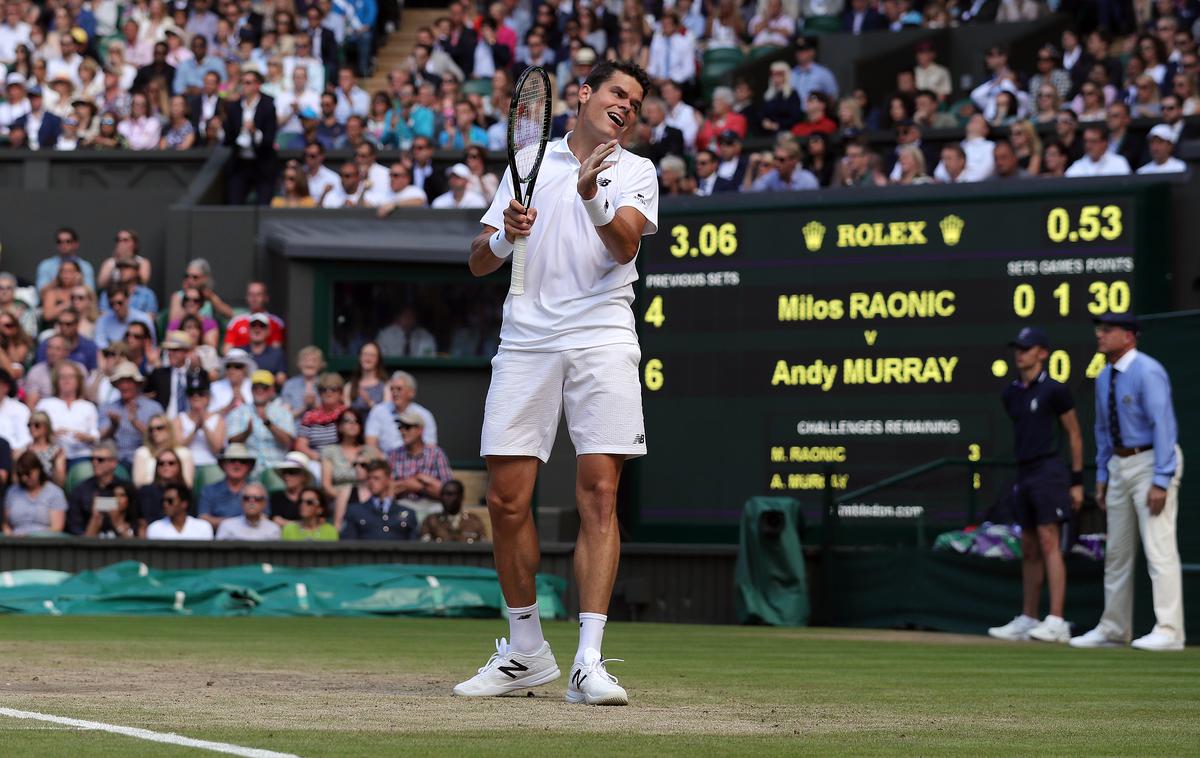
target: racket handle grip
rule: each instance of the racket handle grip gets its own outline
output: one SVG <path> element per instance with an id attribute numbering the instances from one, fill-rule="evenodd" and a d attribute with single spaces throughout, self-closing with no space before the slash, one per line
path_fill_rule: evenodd
<path id="1" fill-rule="evenodd" d="M 528 237 L 524 236 L 519 236 L 515 239 L 511 265 L 512 266 L 511 275 L 510 294 L 517 296 L 524 295 L 526 250 Z"/>

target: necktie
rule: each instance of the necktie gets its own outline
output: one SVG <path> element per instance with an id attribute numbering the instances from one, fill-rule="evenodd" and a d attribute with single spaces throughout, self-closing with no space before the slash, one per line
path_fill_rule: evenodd
<path id="1" fill-rule="evenodd" d="M 176 410 L 180 413 L 185 413 L 187 410 L 187 403 L 185 381 L 184 374 L 180 371 L 176 371 Z"/>
<path id="2" fill-rule="evenodd" d="M 1119 371 L 1113 366 L 1110 371 L 1110 381 L 1108 397 L 1108 417 L 1112 442 L 1115 447 L 1123 447 L 1117 409 L 1116 395 L 1117 391 L 1116 381 Z"/>
<path id="3" fill-rule="evenodd" d="M 388 509 L 387 504 L 385 500 L 379 498 L 375 498 L 376 507 L 380 514 L 381 515 L 386 515 Z"/>
<path id="4" fill-rule="evenodd" d="M 407 356 L 411 356 L 412 342 L 412 331 L 405 332 L 405 344 L 404 348 L 403 355 Z"/>

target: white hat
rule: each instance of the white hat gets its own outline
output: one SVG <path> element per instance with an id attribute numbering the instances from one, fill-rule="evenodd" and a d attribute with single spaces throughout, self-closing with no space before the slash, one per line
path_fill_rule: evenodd
<path id="1" fill-rule="evenodd" d="M 304 453 L 297 451 L 291 451 L 280 461 L 275 464 L 271 467 L 279 471 L 288 470 L 298 470 L 308 472 L 308 458 Z"/>
<path id="2" fill-rule="evenodd" d="M 470 179 L 472 175 L 470 170 L 464 163 L 456 163 L 446 170 L 446 176 L 457 176 L 464 179 Z"/>
<path id="3" fill-rule="evenodd" d="M 26 85 L 26 81 L 24 76 L 17 72 L 8 73 L 6 80 L 6 86 L 19 85 L 24 89 Z"/>
<path id="4" fill-rule="evenodd" d="M 224 357 L 222 363 L 223 367 L 227 367 L 231 363 L 245 366 L 248 376 L 253 374 L 257 369 L 257 363 L 246 350 L 236 348 L 229 351 Z"/>
<path id="5" fill-rule="evenodd" d="M 1148 134 L 1148 138 L 1158 138 L 1173 144 L 1176 142 L 1176 135 L 1174 130 L 1168 125 L 1164 123 L 1158 124 L 1151 128 Z"/>

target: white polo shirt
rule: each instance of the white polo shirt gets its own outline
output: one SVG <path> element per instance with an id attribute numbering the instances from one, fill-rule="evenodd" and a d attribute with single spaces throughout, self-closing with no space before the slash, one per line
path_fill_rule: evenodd
<path id="1" fill-rule="evenodd" d="M 1169 157 L 1164 163 L 1160 164 L 1151 161 L 1140 167 L 1137 171 L 1138 175 L 1169 173 L 1185 172 L 1188 166 L 1180 159 L 1173 157 Z"/>
<path id="2" fill-rule="evenodd" d="M 529 237 L 525 271 L 525 295 L 506 297 L 500 336 L 503 349 L 538 351 L 560 351 L 613 344 L 637 344 L 633 312 L 633 283 L 638 277 L 634 262 L 618 264 L 603 244 L 577 193 L 579 163 L 567 145 L 568 136 L 549 144 L 540 169 L 531 204 L 538 212 Z M 657 232 L 658 184 L 653 162 L 618 147 L 608 160 L 616 164 L 598 175 L 598 191 L 618 209 L 629 205 L 640 212 L 647 219 L 641 234 L 648 235 Z M 513 196 L 512 180 L 507 169 L 482 223 L 502 230 L 504 210 Z"/>
<path id="3" fill-rule="evenodd" d="M 187 515 L 182 531 L 177 531 L 170 519 L 164 517 L 151 523 L 147 528 L 146 538 L 160 540 L 212 540 L 214 535 L 212 526 L 207 521 Z"/>
<path id="4" fill-rule="evenodd" d="M 1127 175 L 1132 172 L 1127 161 L 1123 156 L 1117 154 L 1105 153 L 1099 161 L 1093 161 L 1089 156 L 1085 155 L 1070 165 L 1065 172 L 1066 177 L 1076 178 L 1106 176 Z"/>

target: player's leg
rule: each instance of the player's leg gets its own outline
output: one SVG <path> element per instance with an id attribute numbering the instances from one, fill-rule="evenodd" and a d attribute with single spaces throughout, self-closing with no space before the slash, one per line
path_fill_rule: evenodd
<path id="1" fill-rule="evenodd" d="M 576 577 L 580 590 L 580 640 L 568 685 L 567 700 L 576 703 L 623 705 L 629 702 L 625 691 L 607 671 L 600 651 L 608 607 L 619 561 L 620 545 L 616 514 L 616 494 L 624 459 L 645 454 L 645 437 L 641 409 L 641 389 L 638 375 L 639 349 L 632 345 L 616 345 L 568 352 L 563 397 L 568 426 L 577 454 L 577 500 L 581 524 L 574 561 Z"/>
<path id="2" fill-rule="evenodd" d="M 560 674 L 549 645 L 543 639 L 536 596 L 535 578 L 541 556 L 530 504 L 539 462 L 547 460 L 553 444 L 561 409 L 562 383 L 559 354 L 502 351 L 492 360 L 493 374 L 486 404 L 481 453 L 487 461 L 489 476 L 487 500 L 493 531 L 493 550 L 501 587 L 509 607 L 510 635 L 508 640 L 498 640 L 495 653 L 474 677 L 454 687 L 455 694 L 474 696 L 500 695 L 554 681 Z"/>

